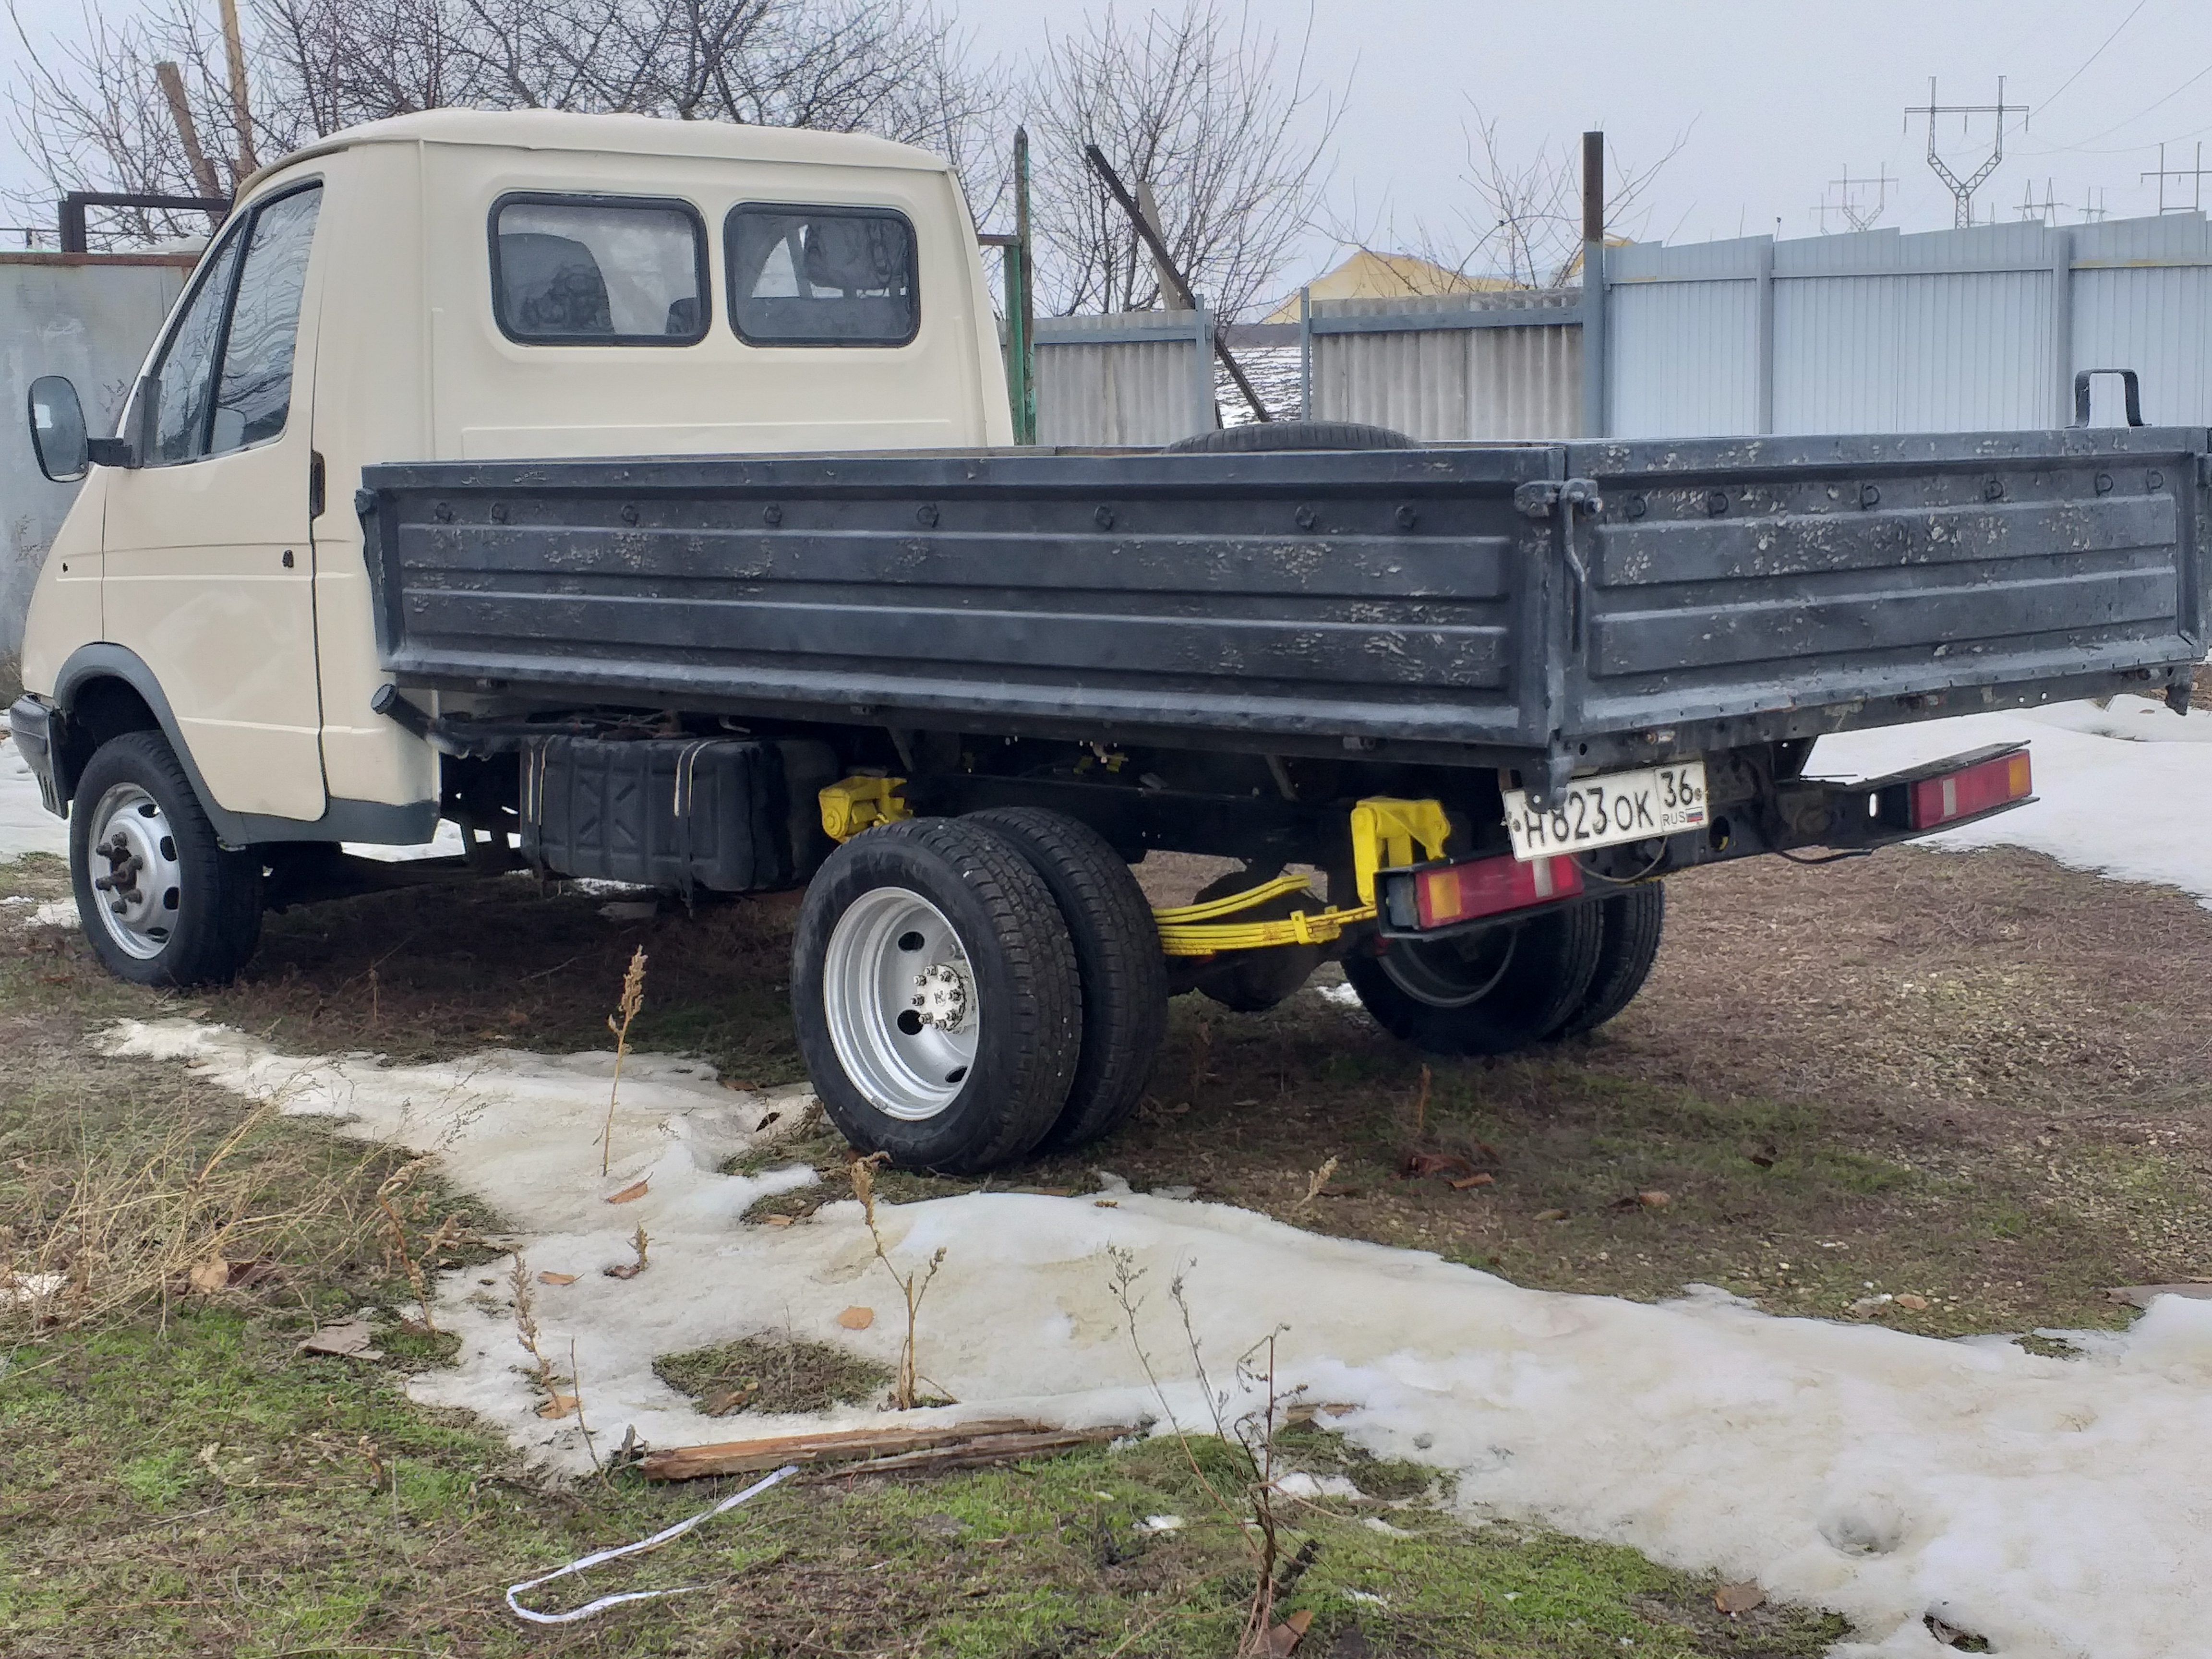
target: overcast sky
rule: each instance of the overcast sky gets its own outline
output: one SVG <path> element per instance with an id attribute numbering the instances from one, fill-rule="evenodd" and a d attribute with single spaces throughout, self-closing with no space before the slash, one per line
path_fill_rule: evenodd
<path id="1" fill-rule="evenodd" d="M 1819 204 L 1838 195 L 1831 180 L 1887 172 L 1894 181 L 1878 223 L 1914 230 L 1948 227 L 1952 199 L 1926 165 L 1926 118 L 1905 119 L 1905 106 L 1927 103 L 1930 75 L 1944 103 L 1993 104 L 2002 74 L 2007 101 L 2030 106 L 2024 127 L 2008 123 L 2004 161 L 1977 200 L 1977 216 L 2016 217 L 2024 191 L 2065 204 L 2064 223 L 2100 203 L 2113 217 L 2155 211 L 2157 145 L 2166 140 L 2168 167 L 2193 167 L 2199 140 L 2212 140 L 2212 6 L 2204 0 L 1590 0 L 1560 7 L 1464 0 L 1316 0 L 1311 9 L 1308 76 L 1344 100 L 1327 212 L 1310 258 L 1325 263 L 1331 234 L 1346 231 L 1382 246 L 1413 244 L 1417 221 L 1449 234 L 1468 207 L 1464 131 L 1475 108 L 1497 119 L 1508 148 L 1520 152 L 1601 125 L 1620 162 L 1635 166 L 1685 139 L 1627 232 L 1645 240 L 1694 240 L 1777 230 L 1792 238 L 1820 232 Z M 1034 54 L 1098 6 L 1073 0 L 950 0 L 985 56 Z M 1282 33 L 1285 68 L 1308 31 L 1307 0 L 1249 0 L 1254 21 Z M 1991 120 L 1953 117 L 1939 128 L 1939 143 L 1962 172 L 1987 155 Z M 0 159 L 0 183 L 27 184 L 27 167 L 11 142 Z M 63 12 L 69 0 L 29 0 L 27 18 Z M 15 75 L 21 49 L 11 37 L 0 48 L 7 75 Z M 112 17 L 134 0 L 100 0 Z M 2168 205 L 2191 184 L 2168 181 Z"/>

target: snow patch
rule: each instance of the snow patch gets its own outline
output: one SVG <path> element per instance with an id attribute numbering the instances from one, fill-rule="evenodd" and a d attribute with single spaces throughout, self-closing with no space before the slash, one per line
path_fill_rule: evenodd
<path id="1" fill-rule="evenodd" d="M 1117 1184 L 1117 1207 L 1038 1194 L 984 1193 L 882 1210 L 888 1247 L 903 1267 L 948 1252 L 920 1326 L 921 1369 L 967 1413 L 1037 1416 L 1079 1425 L 1158 1416 L 1109 1288 L 1114 1249 L 1143 1272 L 1139 1332 L 1185 1427 L 1211 1422 L 1205 1391 L 1188 1375 L 1168 1281 L 1180 1274 L 1216 1385 L 1234 1387 L 1234 1360 L 1280 1325 L 1281 1387 L 1356 1406 L 1340 1426 L 1367 1451 L 1449 1470 L 1468 1513 L 1529 1519 L 1844 1613 L 1861 1636 L 1838 1654 L 1933 1654 L 1923 1615 L 1984 1635 L 2003 1653 L 2143 1659 L 2194 1650 L 2212 1573 L 2212 1304 L 2160 1297 L 2136 1326 L 2063 1362 L 2001 1345 L 1945 1342 L 1858 1325 L 1773 1317 L 1712 1291 L 1656 1306 L 1528 1290 L 1426 1254 L 1314 1236 L 1237 1208 L 1133 1194 Z M 706 1419 L 651 1373 L 653 1356 L 762 1332 L 838 1342 L 888 1365 L 902 1335 L 893 1290 L 849 1201 L 787 1228 L 736 1224 L 754 1199 L 810 1180 L 803 1168 L 722 1176 L 729 1156 L 769 1146 L 805 1099 L 731 1092 L 699 1063 L 633 1055 L 624 1068 L 612 1175 L 602 1180 L 597 1146 L 612 1056 L 487 1054 L 444 1066 L 386 1066 L 370 1056 L 288 1060 L 239 1032 L 173 1021 L 118 1028 L 112 1052 L 179 1058 L 222 1085 L 428 1152 L 514 1226 L 532 1267 L 579 1274 L 573 1285 L 534 1287 L 544 1348 L 564 1366 L 573 1339 L 586 1414 L 605 1450 L 632 1426 L 649 1443 L 676 1446 L 770 1431 L 795 1419 Z M 416 1400 L 473 1408 L 548 1464 L 580 1471 L 586 1455 L 574 1423 L 536 1417 L 503 1276 L 495 1267 L 447 1274 L 435 1291 L 439 1322 L 461 1336 L 459 1364 L 410 1380 Z M 628 1282 L 594 1271 L 629 1257 L 628 1233 L 641 1222 L 653 1237 L 651 1267 Z M 841 1330 L 836 1314 L 857 1302 L 881 1315 L 866 1332 Z M 645 1176 L 645 1196 L 612 1206 L 605 1199 Z M 849 1408 L 827 1420 L 858 1424 L 878 1414 Z"/>
<path id="2" fill-rule="evenodd" d="M 2202 710 L 2185 718 L 2147 698 L 2120 695 L 2106 704 L 2076 702 L 2033 711 L 1988 713 L 1821 738 L 1807 768 L 1812 776 L 1872 779 L 1948 755 L 1998 743 L 2030 743 L 2037 802 L 1977 824 L 1937 835 L 1923 843 L 1942 849 L 2013 845 L 2041 852 L 2068 866 L 2118 878 L 2176 886 L 2212 908 L 2212 840 L 2197 829 L 2212 819 L 2212 757 L 2197 750 L 2212 741 L 2212 716 Z"/>
<path id="3" fill-rule="evenodd" d="M 11 738 L 0 742 L 0 861 L 10 861 L 37 852 L 65 858 L 68 854 L 68 827 L 65 820 L 46 811 L 36 780 Z M 0 727 L 5 727 L 4 715 L 0 714 Z"/>

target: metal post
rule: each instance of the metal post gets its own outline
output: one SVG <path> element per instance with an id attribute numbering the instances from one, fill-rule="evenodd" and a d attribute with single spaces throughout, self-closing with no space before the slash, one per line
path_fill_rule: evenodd
<path id="1" fill-rule="evenodd" d="M 1018 444 L 1036 445 L 1037 437 L 1035 339 L 1034 264 L 1030 209 L 1030 167 L 1029 142 L 1025 128 L 1018 127 L 1014 138 L 1016 232 L 1018 241 L 1019 289 L 1019 346 L 1014 356 L 1019 366 L 1019 382 L 1014 412 L 1015 436 Z"/>
<path id="2" fill-rule="evenodd" d="M 1757 337 L 1756 341 L 1754 432 L 1764 435 L 1774 432 L 1775 373 L 1775 300 L 1774 280 L 1775 247 L 1773 238 L 1765 238 L 1763 244 L 1757 270 Z"/>
<path id="3" fill-rule="evenodd" d="M 1204 295 L 1194 294 L 1194 356 L 1195 407 L 1194 411 L 1194 432 L 1215 430 L 1220 423 L 1213 377 L 1213 331 L 1211 313 Z"/>
<path id="4" fill-rule="evenodd" d="M 2075 243 L 2070 230 L 2055 229 L 2050 233 L 2054 245 L 2051 268 L 2053 286 L 2051 325 L 2057 414 L 2051 424 L 2062 427 L 2070 422 L 2074 414 L 2073 271 Z"/>
<path id="5" fill-rule="evenodd" d="M 1309 421 L 1316 419 L 1313 389 L 1313 339 L 1310 285 L 1303 285 L 1299 294 L 1301 418 Z"/>
<path id="6" fill-rule="evenodd" d="M 1584 436 L 1601 437 L 1607 435 L 1607 300 L 1604 266 L 1604 135 L 1601 130 L 1583 134 L 1583 427 Z"/>

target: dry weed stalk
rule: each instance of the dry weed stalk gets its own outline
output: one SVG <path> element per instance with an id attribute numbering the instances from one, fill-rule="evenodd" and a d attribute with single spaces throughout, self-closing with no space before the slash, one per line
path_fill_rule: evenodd
<path id="1" fill-rule="evenodd" d="M 1201 1018 L 1197 1024 L 1194 1039 L 1192 1070 L 1187 1092 L 1192 1102 L 1195 1101 L 1209 1073 L 1212 1056 L 1211 1044 L 1212 1032 L 1210 1023 Z"/>
<path id="2" fill-rule="evenodd" d="M 534 1314 L 534 1298 L 526 1258 L 517 1250 L 509 1277 L 514 1308 L 518 1343 L 532 1361 L 532 1380 L 545 1398 L 538 1411 L 541 1416 L 562 1417 L 574 1407 L 574 1395 L 562 1391 L 559 1376 L 541 1349 Z"/>
<path id="3" fill-rule="evenodd" d="M 618 1003 L 619 1024 L 614 1015 L 607 1017 L 607 1028 L 617 1036 L 617 1043 L 605 1124 L 602 1137 L 603 1157 L 602 1176 L 611 1170 L 611 1133 L 618 1093 L 621 1072 L 627 1048 L 627 1040 L 632 1022 L 641 1009 L 647 957 L 641 945 L 636 948 L 624 975 Z"/>
<path id="4" fill-rule="evenodd" d="M 429 1285 L 422 1261 L 408 1249 L 404 1224 L 390 1199 L 404 1188 L 428 1159 L 416 1158 L 404 1165 L 378 1187 L 374 1200 L 385 1218 L 388 1254 L 396 1258 L 416 1297 L 425 1331 L 434 1339 L 438 1335 L 432 1310 Z M 433 1240 L 443 1240 L 445 1231 L 458 1218 L 448 1218 Z"/>
<path id="5" fill-rule="evenodd" d="M 1277 1595 L 1303 1574 L 1319 1548 L 1309 1539 L 1279 1585 L 1276 1578 L 1282 1523 L 1277 1508 L 1275 1439 L 1286 1406 L 1301 1390 L 1282 1395 L 1276 1382 L 1276 1346 L 1280 1327 L 1240 1357 L 1235 1370 L 1239 1384 L 1264 1390 L 1264 1405 L 1231 1419 L 1229 1389 L 1217 1390 L 1206 1369 L 1181 1273 L 1170 1281 L 1170 1294 L 1178 1311 L 1194 1373 L 1204 1391 L 1218 1438 L 1238 1451 L 1246 1474 L 1241 1504 L 1234 1503 L 1204 1474 L 1139 1336 L 1138 1282 L 1143 1275 L 1130 1251 L 1109 1246 L 1113 1273 L 1109 1288 L 1122 1310 L 1133 1350 L 1195 1478 L 1254 1553 L 1257 1580 L 1236 1650 L 1237 1659 L 1264 1659 L 1278 1651 L 1272 1644 Z"/>
<path id="6" fill-rule="evenodd" d="M 583 1438 L 586 1453 L 596 1471 L 599 1468 L 599 1461 L 585 1416 L 580 1379 L 580 1369 L 577 1361 L 574 1339 L 571 1337 L 569 1343 L 571 1399 L 579 1430 Z"/>
<path id="7" fill-rule="evenodd" d="M 855 1195 L 860 1201 L 876 1256 L 902 1291 L 906 1320 L 893 1401 L 896 1409 L 914 1409 L 917 1402 L 916 1349 L 918 1311 L 925 1295 L 947 1255 L 941 1245 L 928 1261 L 926 1270 L 917 1269 L 902 1276 L 892 1262 L 878 1225 L 873 1190 L 873 1170 L 888 1158 L 886 1154 L 879 1152 L 854 1160 L 848 1166 L 848 1176 Z"/>
<path id="8" fill-rule="evenodd" d="M 1294 1211 L 1302 1211 L 1310 1206 L 1322 1194 L 1338 1168 L 1339 1159 L 1332 1154 L 1318 1169 L 1309 1176 L 1306 1192 L 1293 1207 Z"/>
<path id="9" fill-rule="evenodd" d="M 1430 1067 L 1425 1064 L 1421 1068 L 1419 1089 L 1415 1107 L 1414 1138 L 1418 1141 L 1424 1133 L 1426 1109 L 1429 1103 L 1433 1076 Z"/>
<path id="10" fill-rule="evenodd" d="M 610 1265 L 602 1270 L 605 1276 L 625 1280 L 635 1279 L 644 1272 L 648 1265 L 647 1249 L 650 1237 L 641 1223 L 637 1225 L 630 1240 L 635 1254 L 635 1259 L 632 1262 Z"/>

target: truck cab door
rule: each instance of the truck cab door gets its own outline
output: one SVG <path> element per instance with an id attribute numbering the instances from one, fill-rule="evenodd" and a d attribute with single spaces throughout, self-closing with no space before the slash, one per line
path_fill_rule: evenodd
<path id="1" fill-rule="evenodd" d="M 111 479 L 105 514 L 104 625 L 107 639 L 132 651 L 150 668 L 176 720 L 189 759 L 217 805 L 235 812 L 315 821 L 327 803 L 320 755 L 311 514 L 314 307 L 308 277 L 322 189 L 315 183 L 259 199 L 225 227 L 136 395 L 124 428 L 137 446 L 139 464 Z"/>

